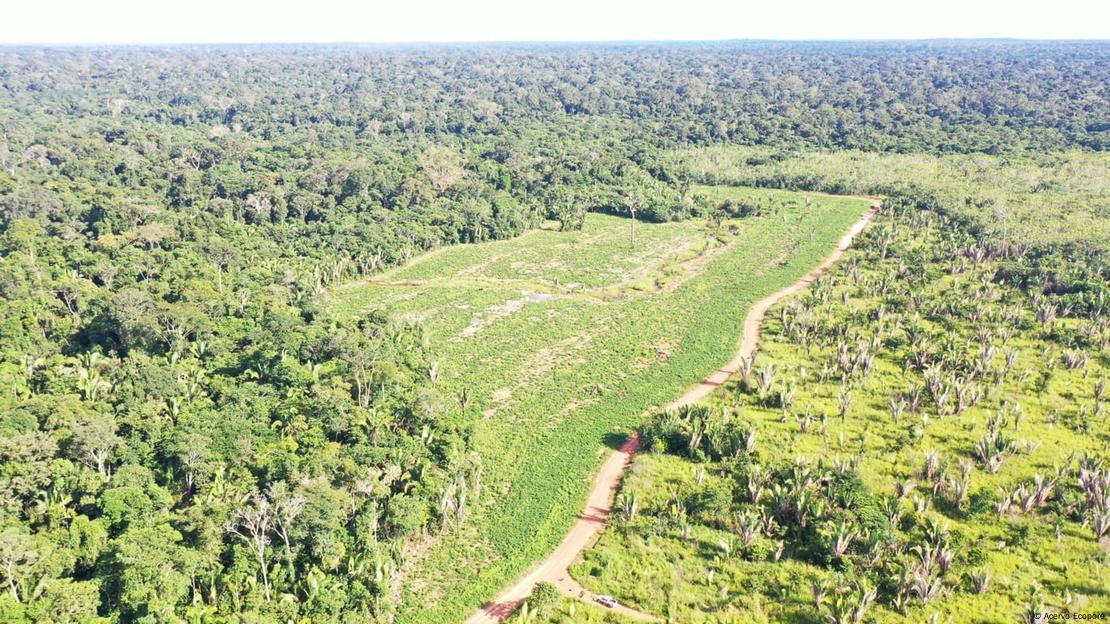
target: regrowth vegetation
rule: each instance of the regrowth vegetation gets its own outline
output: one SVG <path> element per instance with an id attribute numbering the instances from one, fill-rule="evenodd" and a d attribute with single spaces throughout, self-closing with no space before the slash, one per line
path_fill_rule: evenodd
<path id="1" fill-rule="evenodd" d="M 654 416 L 639 431 L 647 452 L 638 458 L 620 494 L 612 528 L 577 568 L 576 575 L 592 591 L 611 594 L 645 611 L 683 622 L 735 618 L 739 621 L 1012 621 L 1050 611 L 1105 612 L 1110 609 L 1106 572 L 1110 548 L 1107 388 L 1110 329 L 1105 306 L 1014 269 L 1032 264 L 1016 243 L 975 237 L 924 199 L 898 196 L 839 269 L 768 317 L 760 354 L 706 404 Z M 551 622 L 568 618 L 567 603 L 546 607 Z"/>

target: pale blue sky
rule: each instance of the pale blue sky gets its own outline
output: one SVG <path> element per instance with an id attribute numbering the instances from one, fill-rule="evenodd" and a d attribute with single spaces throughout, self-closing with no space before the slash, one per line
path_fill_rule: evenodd
<path id="1" fill-rule="evenodd" d="M 0 42 L 388 42 L 411 41 L 533 41 L 756 38 L 765 39 L 846 39 L 967 37 L 1066 38 L 1110 38 L 1110 0 L 550 0 L 543 2 L 522 0 L 6 0 L 0 12 Z"/>

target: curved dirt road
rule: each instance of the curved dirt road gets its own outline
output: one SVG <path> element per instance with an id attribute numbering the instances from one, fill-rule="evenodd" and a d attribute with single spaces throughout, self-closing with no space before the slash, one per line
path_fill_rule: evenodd
<path id="1" fill-rule="evenodd" d="M 615 491 L 622 475 L 639 445 L 638 438 L 632 436 L 605 461 L 588 496 L 586 507 L 563 541 L 548 557 L 468 618 L 464 624 L 496 624 L 508 618 L 528 597 L 538 582 L 551 582 L 565 595 L 591 603 L 597 598 L 571 577 L 568 568 L 588 545 L 598 530 L 603 527 L 610 513 Z M 881 205 L 880 200 L 868 197 L 873 204 L 841 239 L 837 248 L 820 264 L 795 283 L 755 302 L 745 318 L 737 351 L 732 360 L 668 405 L 669 410 L 700 401 L 737 371 L 742 361 L 754 353 L 758 345 L 760 326 L 767 310 L 780 300 L 800 291 L 812 283 L 840 258 L 855 237 L 870 221 Z M 662 621 L 656 617 L 619 605 L 611 610 L 624 616 L 643 621 Z"/>

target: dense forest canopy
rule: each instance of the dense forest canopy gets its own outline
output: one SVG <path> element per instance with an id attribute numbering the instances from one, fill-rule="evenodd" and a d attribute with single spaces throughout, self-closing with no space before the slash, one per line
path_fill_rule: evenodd
<path id="1" fill-rule="evenodd" d="M 482 465 L 469 442 L 474 406 L 436 388 L 438 364 L 418 326 L 375 312 L 353 325 L 338 323 L 318 298 L 329 289 L 439 245 L 512 237 L 553 218 L 565 228 L 581 227 L 585 211 L 604 211 L 664 222 L 714 210 L 698 197 L 668 151 L 716 143 L 758 145 L 783 153 L 803 148 L 901 152 L 1101 151 L 1110 145 L 1110 45 L 1103 43 L 934 43 L 567 45 L 393 48 L 299 46 L 0 48 L 0 574 L 0 622 L 253 622 L 389 620 L 403 591 L 391 581 L 404 544 L 463 521 L 481 489 Z"/>
<path id="2" fill-rule="evenodd" d="M 3 54 L 5 97 L 15 109 L 34 114 L 49 100 L 53 116 L 103 118 L 105 133 L 117 129 L 120 117 L 183 127 L 224 125 L 267 140 L 295 135 L 331 147 L 349 147 L 353 139 L 404 136 L 503 136 L 507 129 L 530 123 L 580 126 L 584 120 L 618 119 L 628 132 L 647 138 L 702 143 L 714 141 L 904 151 L 1001 151 L 1025 148 L 1106 147 L 1110 130 L 1105 43 L 1030 43 L 985 41 L 900 43 L 765 43 L 576 45 L 390 48 L 366 47 L 185 47 L 161 49 L 7 49 Z"/>

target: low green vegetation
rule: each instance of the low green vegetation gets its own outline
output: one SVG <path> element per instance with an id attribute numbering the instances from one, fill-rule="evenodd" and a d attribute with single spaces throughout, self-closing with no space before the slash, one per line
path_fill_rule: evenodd
<path id="1" fill-rule="evenodd" d="M 608 611 L 603 605 L 587 603 L 562 595 L 556 587 L 548 583 L 539 583 L 530 597 L 508 621 L 514 624 L 536 624 L 542 622 L 572 622 L 576 624 L 634 624 L 639 621 Z"/>
<path id="2" fill-rule="evenodd" d="M 1071 152 L 1031 153 L 1002 156 L 983 154 L 897 154 L 851 151 L 783 151 L 752 147 L 720 146 L 709 148 L 692 148 L 675 152 L 668 160 L 676 175 L 709 184 L 749 185 L 844 194 L 886 194 L 909 193 L 929 199 L 930 208 L 942 211 L 971 229 L 971 233 L 979 238 L 1004 239 L 1025 247 L 1050 248 L 1054 251 L 1110 252 L 1110 160 L 1105 153 Z M 1076 268 L 1060 258 L 1051 258 L 1061 267 Z"/>
<path id="3" fill-rule="evenodd" d="M 1110 613 L 1110 425 L 1107 406 L 1110 389 L 1110 324 L 1082 282 L 1067 288 L 1016 269 L 1032 265 L 1015 242 L 993 238 L 929 205 L 933 199 L 898 196 L 836 270 L 768 314 L 759 355 L 704 405 L 654 416 L 639 429 L 646 451 L 638 455 L 622 487 L 611 527 L 572 572 L 589 589 L 674 622 L 922 622 L 1014 622 L 1045 612 Z M 542 621 L 579 622 L 564 603 L 546 609 Z M 1071 276 L 1093 270 L 1082 256 L 1056 268 Z M 1027 246 L 1035 250 L 1057 244 L 1050 235 Z"/>
<path id="4" fill-rule="evenodd" d="M 436 606 L 401 615 L 408 621 L 441 622 L 464 615 L 557 544 L 580 509 L 590 478 L 614 432 L 636 426 L 645 410 L 668 402 L 732 356 L 745 310 L 755 300 L 795 280 L 826 256 L 870 202 L 779 191 L 732 188 L 722 193 L 733 201 L 760 207 L 759 216 L 698 222 L 635 225 L 634 243 L 630 219 L 590 214 L 581 232 L 536 231 L 514 240 L 453 248 L 431 253 L 406 267 L 333 293 L 329 306 L 351 318 L 381 307 L 393 314 L 419 319 L 438 358 L 437 388 L 484 414 L 475 425 L 473 447 L 483 459 L 482 486 L 468 512 L 469 520 L 422 551 L 410 552 L 409 604 Z"/>

